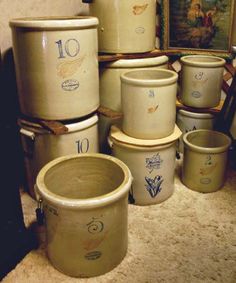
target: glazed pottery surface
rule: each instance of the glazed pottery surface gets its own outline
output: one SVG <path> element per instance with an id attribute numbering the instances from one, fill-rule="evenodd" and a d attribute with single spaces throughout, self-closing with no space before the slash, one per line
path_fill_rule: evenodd
<path id="1" fill-rule="evenodd" d="M 182 132 L 183 134 L 188 132 L 191 131 L 199 129 L 207 129 L 212 130 L 213 128 L 215 116 L 213 114 L 209 113 L 201 113 L 189 111 L 181 109 L 180 108 L 177 112 L 177 116 L 176 123 Z M 179 140 L 179 145 L 178 147 L 180 152 L 183 152 L 183 141 L 181 136 Z"/>
<path id="2" fill-rule="evenodd" d="M 188 55 L 180 58 L 181 64 L 181 79 L 180 96 L 181 102 L 185 105 L 194 107 L 199 108 L 208 108 L 217 106 L 219 104 L 221 95 L 221 89 L 223 81 L 223 76 L 225 61 L 223 58 L 218 57 L 214 56 L 200 55 Z"/>
<path id="3" fill-rule="evenodd" d="M 99 83 L 100 93 L 100 100 L 101 106 L 109 108 L 115 111 L 122 111 L 121 106 L 121 87 L 120 76 L 125 73 L 132 70 L 141 70 L 146 68 L 151 69 L 157 69 L 161 68 L 166 69 L 168 68 L 168 57 L 164 55 L 153 58 L 128 59 L 121 59 L 114 62 L 108 63 L 102 63 L 99 67 L 100 85 Z"/>
<path id="4" fill-rule="evenodd" d="M 85 152 L 94 153 L 99 152 L 98 129 L 98 116 L 94 113 L 91 117 L 70 123 L 64 124 L 68 131 L 63 134 L 55 135 L 38 124 L 33 124 L 24 120 L 19 123 L 21 127 L 20 131 L 22 144 L 24 152 L 24 160 L 28 185 L 28 189 L 31 196 L 35 199 L 34 188 L 36 177 L 40 169 L 48 162 L 56 158 L 67 154 L 80 153 L 87 153 Z"/>
<path id="5" fill-rule="evenodd" d="M 180 98 L 181 102 L 185 105 L 198 108 L 209 108 L 217 106 L 219 104 L 221 96 L 221 90 L 223 79 L 223 75 L 225 60 L 222 58 L 214 56 L 200 55 L 189 55 L 181 57 L 181 77 Z"/>
<path id="6" fill-rule="evenodd" d="M 153 140 L 144 140 L 133 138 L 122 132 L 120 128 L 116 126 L 112 126 L 109 138 L 109 142 L 112 149 L 112 154 L 127 164 L 131 171 L 133 178 L 134 178 L 129 197 L 130 202 L 139 205 L 144 205 L 157 204 L 163 202 L 173 194 L 174 190 L 175 158 L 176 160 L 176 140 L 180 137 L 181 132 L 176 125 L 173 134 L 165 138 Z"/>
<path id="7" fill-rule="evenodd" d="M 150 51 L 155 49 L 156 23 L 156 0 L 145 0 L 140 2 L 139 0 L 96 0 L 89 4 L 90 12 L 91 15 L 97 17 L 99 20 L 98 34 L 99 42 L 99 51 L 107 53 L 137 53 Z"/>
<path id="8" fill-rule="evenodd" d="M 14 19 L 9 22 L 12 29 L 13 49 L 16 73 L 18 93 L 21 112 L 27 116 L 51 120 L 63 120 L 77 118 L 85 116 L 91 113 L 97 109 L 99 105 L 99 87 L 98 66 L 97 51 L 98 53 L 97 32 L 98 21 L 96 17 L 55 17 Z"/>
<path id="9" fill-rule="evenodd" d="M 231 139 L 224 134 L 216 131 L 208 130 L 198 130 L 186 133 L 183 137 L 184 147 L 184 154 L 182 172 L 182 180 L 185 185 L 189 188 L 201 192 L 213 192 L 219 189 L 223 186 L 225 180 L 225 176 L 227 161 L 228 150 L 231 143 Z"/>
<path id="10" fill-rule="evenodd" d="M 163 69 L 151 70 L 145 70 L 130 71 L 121 75 L 121 99 L 123 116 L 122 129 L 126 134 L 132 137 L 143 139 L 156 139 L 166 137 L 174 132 L 176 116 L 176 104 L 177 82 L 178 74 L 172 71 Z"/>
<path id="11" fill-rule="evenodd" d="M 37 183 L 36 187 L 37 193 L 42 200 L 46 221 L 47 251 L 48 256 L 53 266 L 65 274 L 75 277 L 88 277 L 101 275 L 111 270 L 123 260 L 127 250 L 127 240 L 128 236 L 127 225 L 128 192 L 130 188 L 132 180 L 130 171 L 126 165 L 121 161 L 111 156 L 100 154 L 81 154 L 77 155 L 70 155 L 58 158 L 45 165 L 40 171 L 37 177 Z"/>

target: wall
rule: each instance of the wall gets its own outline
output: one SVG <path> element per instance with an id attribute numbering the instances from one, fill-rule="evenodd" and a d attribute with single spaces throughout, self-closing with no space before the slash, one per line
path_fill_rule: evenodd
<path id="1" fill-rule="evenodd" d="M 3 54 L 6 50 L 10 48 L 12 44 L 11 41 L 11 30 L 9 26 L 9 20 L 13 18 L 22 17 L 45 16 L 53 16 L 66 15 L 64 16 L 86 14 L 87 12 L 88 5 L 82 3 L 82 0 L 26 0 L 22 1 L 16 0 L 0 0 L 0 48 Z"/>

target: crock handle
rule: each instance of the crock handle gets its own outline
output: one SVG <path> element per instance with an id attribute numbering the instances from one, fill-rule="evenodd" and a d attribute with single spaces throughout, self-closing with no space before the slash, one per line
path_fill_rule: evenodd
<path id="1" fill-rule="evenodd" d="M 36 200 L 38 203 L 41 199 L 41 197 L 39 193 L 39 190 L 36 183 L 34 186 L 35 187 L 33 187 Z"/>
<path id="2" fill-rule="evenodd" d="M 108 136 L 107 140 L 109 147 L 112 148 L 113 146 L 113 142 Z"/>
<path id="3" fill-rule="evenodd" d="M 35 140 L 35 133 L 32 132 L 28 130 L 21 128 L 20 131 L 21 134 L 31 139 L 31 140 Z"/>
<path id="4" fill-rule="evenodd" d="M 27 137 L 24 139 L 22 139 L 22 146 L 24 154 L 25 157 L 31 159 L 33 158 L 34 148 L 35 141 L 36 137 L 35 133 L 25 129 L 21 128 L 20 131 L 20 133 L 21 135 Z"/>
<path id="5" fill-rule="evenodd" d="M 39 226 L 44 225 L 44 217 L 45 219 L 43 208 L 42 199 L 40 199 L 36 202 L 38 202 L 38 206 L 35 211 L 37 220 L 37 223 Z"/>

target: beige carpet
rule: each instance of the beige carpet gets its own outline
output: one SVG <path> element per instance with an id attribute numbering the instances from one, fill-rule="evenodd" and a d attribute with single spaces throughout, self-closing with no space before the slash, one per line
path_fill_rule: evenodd
<path id="1" fill-rule="evenodd" d="M 166 201 L 158 205 L 144 207 L 129 205 L 129 240 L 128 253 L 119 266 L 103 276 L 87 279 L 79 279 L 66 276 L 53 268 L 46 257 L 44 247 L 32 251 L 3 279 L 3 283 L 41 283 L 58 282 L 62 283 L 85 282 L 91 283 L 100 282 L 123 282 L 127 283 L 148 282 L 184 282 L 213 282 L 236 283 L 236 171 L 229 171 L 224 188 L 217 192 L 208 194 L 197 193 L 186 188 L 179 180 L 180 162 L 177 163 L 175 184 L 175 193 Z M 25 218 L 25 222 L 28 226 L 34 219 L 35 202 L 24 192 L 22 200 Z"/>

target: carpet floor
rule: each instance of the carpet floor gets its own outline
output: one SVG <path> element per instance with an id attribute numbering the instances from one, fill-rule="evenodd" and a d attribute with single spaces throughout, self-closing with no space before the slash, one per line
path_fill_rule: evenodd
<path id="1" fill-rule="evenodd" d="M 213 282 L 236 283 L 236 171 L 228 170 L 227 179 L 223 188 L 216 192 L 204 194 L 193 191 L 185 187 L 180 180 L 180 173 L 181 161 L 178 161 L 176 167 L 175 192 L 169 199 L 158 205 L 142 206 L 129 205 L 129 221 L 128 225 L 129 239 L 127 255 L 119 265 L 111 271 L 102 276 L 85 279 L 73 278 L 65 275 L 56 270 L 47 259 L 45 246 L 43 242 L 39 248 L 28 253 L 23 259 L 1 282 L 5 283 L 47 283 L 51 282 L 70 283 L 78 282 L 87 283 L 117 282 L 122 283 L 150 283 L 154 282 L 183 283 Z M 31 225 L 35 220 L 35 212 L 36 202 L 26 193 L 22 193 L 22 204 L 26 226 Z"/>

